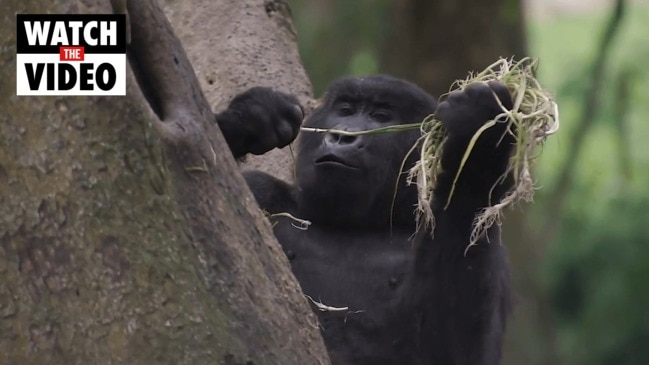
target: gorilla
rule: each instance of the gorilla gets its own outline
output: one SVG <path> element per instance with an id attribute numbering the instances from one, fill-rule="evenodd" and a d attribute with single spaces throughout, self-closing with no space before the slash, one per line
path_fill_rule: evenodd
<path id="1" fill-rule="evenodd" d="M 480 210 L 501 200 L 513 183 L 511 177 L 505 176 L 514 141 L 506 123 L 498 123 L 481 134 L 456 181 L 450 205 L 446 203 L 468 143 L 478 129 L 502 112 L 496 97 L 507 109 L 512 107 L 511 97 L 505 86 L 496 82 L 475 84 L 450 94 L 440 103 L 416 85 L 394 77 L 379 75 L 366 77 L 347 77 L 334 82 L 327 90 L 320 105 L 304 122 L 305 127 L 350 131 L 368 130 L 386 126 L 420 122 L 433 113 L 442 124 L 447 135 L 432 207 L 436 223 L 433 229 L 416 229 L 416 187 L 407 185 L 401 164 L 407 158 L 404 172 L 413 164 L 418 153 L 408 154 L 420 134 L 419 130 L 350 136 L 334 133 L 302 132 L 298 140 L 295 181 L 292 185 L 261 172 L 246 172 L 245 178 L 260 207 L 271 214 L 286 213 L 313 223 L 305 230 L 295 226 L 295 222 L 282 216 L 272 218 L 275 234 L 290 262 L 294 273 L 318 317 L 322 335 L 333 365 L 491 365 L 500 363 L 502 339 L 509 307 L 509 275 L 506 254 L 501 242 L 499 225 L 492 226 L 478 242 L 467 250 L 475 216 Z M 259 154 L 291 143 L 298 133 L 303 116 L 302 108 L 294 97 L 267 88 L 255 87 L 235 97 L 225 111 L 214 115 L 234 156 L 238 159 L 248 153 Z"/>

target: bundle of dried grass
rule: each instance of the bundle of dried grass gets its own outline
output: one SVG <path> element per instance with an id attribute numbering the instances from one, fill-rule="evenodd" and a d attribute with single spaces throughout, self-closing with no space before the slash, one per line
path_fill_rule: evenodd
<path id="1" fill-rule="evenodd" d="M 449 205 L 453 196 L 455 185 L 470 154 L 481 134 L 498 123 L 508 123 L 507 133 L 514 135 L 516 143 L 507 170 L 502 178 L 511 174 L 516 182 L 501 201 L 485 208 L 476 215 L 470 243 L 472 245 L 485 234 L 486 230 L 500 219 L 503 209 L 520 201 L 531 201 L 534 193 L 534 184 L 531 176 L 530 169 L 540 147 L 548 136 L 557 132 L 559 128 L 559 116 L 557 104 L 549 93 L 539 83 L 534 76 L 538 61 L 526 58 L 517 62 L 505 59 L 500 59 L 478 74 L 471 75 L 466 79 L 455 82 L 453 90 L 462 90 L 476 82 L 485 83 L 496 81 L 503 83 L 511 93 L 514 108 L 507 109 L 499 102 L 502 112 L 494 119 L 484 124 L 471 139 L 465 151 L 446 202 L 445 207 Z M 421 125 L 422 136 L 418 142 L 420 149 L 420 159 L 409 172 L 409 182 L 417 185 L 419 198 L 418 207 L 418 225 L 434 226 L 434 216 L 430 205 L 432 200 L 437 177 L 441 168 L 441 156 L 446 136 L 440 122 L 429 116 Z"/>
<path id="2" fill-rule="evenodd" d="M 538 150 L 548 136 L 557 132 L 559 128 L 559 115 L 557 105 L 550 93 L 541 86 L 533 75 L 539 61 L 528 58 L 516 61 L 501 58 L 480 73 L 469 75 L 468 79 L 456 81 L 451 91 L 462 90 L 476 82 L 485 83 L 496 81 L 503 83 L 511 93 L 514 108 L 506 109 L 495 95 L 503 112 L 484 124 L 471 139 L 465 151 L 446 202 L 445 207 L 449 205 L 452 199 L 456 183 L 477 141 L 484 132 L 498 123 L 508 123 L 507 133 L 513 134 L 516 141 L 513 154 L 502 179 L 511 174 L 516 182 L 501 201 L 485 208 L 476 215 L 470 241 L 469 247 L 485 234 L 486 230 L 500 219 L 503 209 L 520 201 L 531 201 L 534 193 L 534 183 L 531 176 L 530 169 L 537 155 Z M 434 216 L 431 206 L 438 174 L 441 170 L 441 157 L 446 137 L 446 132 L 442 124 L 432 114 L 420 123 L 397 125 L 364 131 L 348 131 L 302 127 L 302 132 L 333 133 L 344 135 L 356 135 L 399 132 L 419 128 L 422 134 L 402 163 L 401 171 L 403 171 L 407 158 L 418 149 L 420 154 L 418 161 L 408 172 L 408 183 L 417 185 L 418 193 L 418 227 L 434 227 Z"/>

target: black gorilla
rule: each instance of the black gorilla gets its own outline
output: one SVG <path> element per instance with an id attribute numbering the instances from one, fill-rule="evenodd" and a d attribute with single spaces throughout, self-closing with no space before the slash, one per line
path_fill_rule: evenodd
<path id="1" fill-rule="evenodd" d="M 500 359 L 502 337 L 509 305 L 508 266 L 498 226 L 491 227 L 483 238 L 465 254 L 476 211 L 500 200 L 511 185 L 511 179 L 503 179 L 514 140 L 502 122 L 483 133 L 462 170 L 449 207 L 444 205 L 469 140 L 480 127 L 501 113 L 495 96 L 499 97 L 504 105 L 511 107 L 511 97 L 502 83 L 478 84 L 450 95 L 440 104 L 418 87 L 408 82 L 387 76 L 340 79 L 329 87 L 322 103 L 305 122 L 305 126 L 353 131 L 372 129 L 390 125 L 420 122 L 434 112 L 448 132 L 433 208 L 436 220 L 435 232 L 415 232 L 416 188 L 406 186 L 404 174 L 399 175 L 401 163 L 419 135 L 417 131 L 355 136 L 303 132 L 299 140 L 295 185 L 290 185 L 261 172 L 246 173 L 245 177 L 261 208 L 271 213 L 286 212 L 313 223 L 307 230 L 296 229 L 288 218 L 276 218 L 274 232 L 288 257 L 305 294 L 317 302 L 336 309 L 323 311 L 314 306 L 320 320 L 321 330 L 333 364 L 402 365 L 425 364 L 498 364 Z M 254 88 L 234 98 L 228 109 L 215 116 L 235 157 L 251 152 L 257 154 L 291 142 L 299 130 L 302 112 L 295 98 L 266 88 Z"/>

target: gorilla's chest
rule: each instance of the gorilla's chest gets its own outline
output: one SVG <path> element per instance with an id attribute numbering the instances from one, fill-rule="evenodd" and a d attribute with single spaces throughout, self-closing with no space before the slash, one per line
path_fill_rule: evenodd
<path id="1" fill-rule="evenodd" d="M 412 265 L 413 258 L 408 234 L 338 231 L 321 229 L 314 225 L 304 232 L 287 224 L 277 223 L 275 233 L 291 263 L 293 272 L 299 281 L 303 291 L 316 303 L 312 306 L 318 316 L 323 336 L 333 363 L 338 364 L 403 364 L 404 356 L 402 350 L 413 332 L 410 317 L 412 311 L 405 309 L 400 300 L 406 286 L 406 278 Z"/>
<path id="2" fill-rule="evenodd" d="M 345 307 L 352 311 L 366 311 L 370 308 L 379 306 L 384 307 L 397 298 L 412 262 L 412 252 L 409 240 L 410 235 L 405 233 L 382 233 L 339 231 L 321 229 L 314 225 L 305 231 L 299 230 L 288 224 L 279 223 L 275 228 L 275 233 L 291 263 L 293 271 L 300 283 L 304 292 L 316 301 L 332 307 Z"/>

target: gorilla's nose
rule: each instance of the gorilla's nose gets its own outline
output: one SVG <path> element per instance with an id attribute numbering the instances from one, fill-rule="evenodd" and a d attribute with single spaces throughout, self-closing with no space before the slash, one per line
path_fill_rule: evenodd
<path id="1" fill-rule="evenodd" d="M 353 145 L 359 142 L 360 140 L 359 136 L 330 132 L 331 133 L 326 133 L 324 139 L 325 139 L 325 143 L 331 146 L 336 145 Z"/>
<path id="2" fill-rule="evenodd" d="M 324 142 L 327 147 L 331 149 L 341 149 L 345 150 L 350 149 L 358 149 L 362 147 L 362 135 L 355 134 L 353 133 L 358 132 L 358 128 L 349 128 L 349 126 L 338 124 L 332 128 L 332 131 L 324 135 Z"/>

